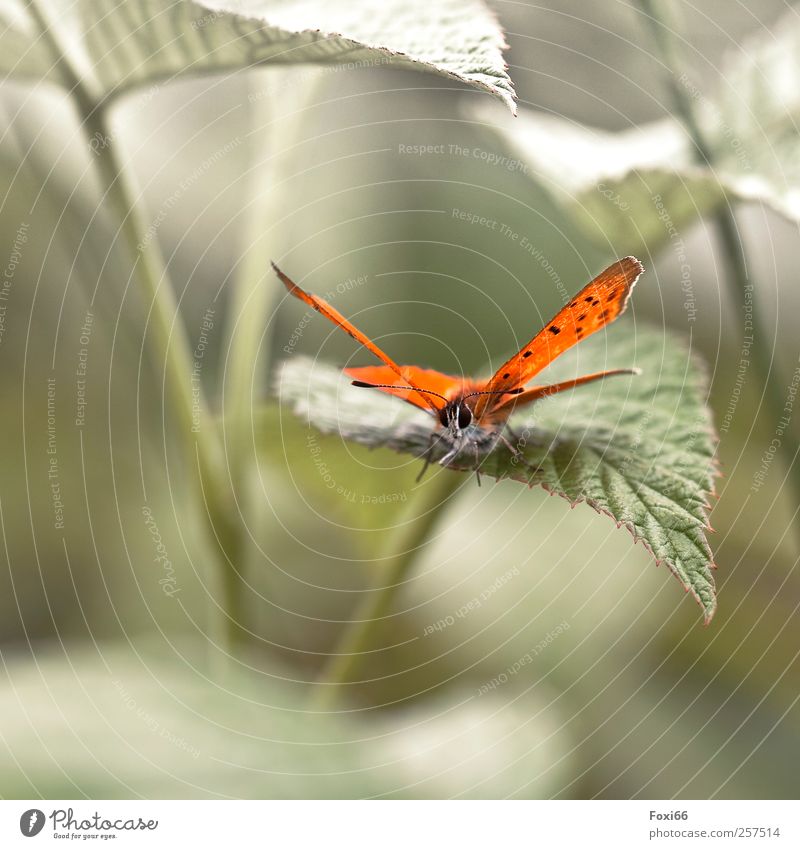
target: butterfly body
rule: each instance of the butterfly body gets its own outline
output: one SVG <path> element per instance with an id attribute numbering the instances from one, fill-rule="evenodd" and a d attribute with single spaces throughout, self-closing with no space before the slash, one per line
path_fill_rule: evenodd
<path id="1" fill-rule="evenodd" d="M 274 269 L 290 293 L 318 311 L 383 361 L 384 365 L 344 369 L 355 385 L 390 394 L 426 411 L 434 420 L 429 450 L 425 455 L 427 468 L 434 445 L 442 455 L 438 462 L 445 466 L 466 449 L 474 457 L 477 470 L 483 457 L 501 443 L 520 459 L 521 453 L 505 437 L 503 431 L 515 409 L 534 403 L 538 399 L 614 375 L 636 373 L 635 369 L 613 369 L 582 376 L 555 384 L 525 388 L 532 378 L 562 353 L 612 321 L 623 312 L 634 285 L 644 269 L 635 257 L 626 257 L 611 265 L 589 283 L 538 333 L 487 380 L 459 377 L 415 366 L 400 366 L 327 302 L 303 290 L 273 264 Z"/>
<path id="2" fill-rule="evenodd" d="M 461 378 L 411 366 L 400 366 L 403 382 L 391 383 L 397 376 L 392 369 L 386 366 L 371 367 L 354 367 L 345 369 L 345 373 L 353 379 L 354 385 L 369 388 L 375 388 L 415 404 L 410 384 L 415 383 L 421 386 L 436 387 L 441 402 L 436 409 L 424 408 L 438 424 L 433 427 L 431 448 L 436 445 L 442 455 L 438 462 L 446 466 L 463 451 L 467 450 L 476 461 L 493 450 L 502 434 L 502 425 L 508 413 L 500 416 L 485 413 L 479 421 L 476 412 L 477 399 L 485 393 L 487 382 Z M 522 390 L 514 390 L 506 396 L 514 397 Z"/>

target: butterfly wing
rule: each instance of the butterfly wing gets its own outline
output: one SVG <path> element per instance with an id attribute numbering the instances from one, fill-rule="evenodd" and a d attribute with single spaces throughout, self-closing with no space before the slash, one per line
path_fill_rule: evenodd
<path id="1" fill-rule="evenodd" d="M 633 368 L 629 369 L 614 369 L 585 375 L 555 384 L 535 386 L 518 395 L 511 397 L 492 409 L 490 417 L 494 422 L 504 421 L 516 408 L 521 407 L 548 396 L 612 376 L 637 374 L 641 373 L 638 369 Z"/>
<path id="2" fill-rule="evenodd" d="M 389 366 L 348 367 L 344 372 L 355 380 L 368 384 L 381 385 L 378 391 L 398 397 L 418 407 L 428 408 L 417 391 L 385 385 L 395 384 L 399 387 L 417 386 L 422 390 L 428 390 L 449 400 L 455 397 L 461 392 L 464 385 L 463 379 L 433 370 L 410 366 L 400 366 L 401 373 L 399 377 Z M 433 395 L 429 397 L 438 410 L 445 406 L 445 401 Z"/>
<path id="3" fill-rule="evenodd" d="M 625 309 L 633 287 L 644 268 L 635 257 L 630 256 L 617 261 L 598 275 L 525 346 L 499 369 L 484 388 L 493 393 L 481 396 L 476 405 L 475 416 L 479 420 L 509 401 L 501 393 L 521 387 L 555 359 L 582 339 L 601 329 L 619 316 Z"/>
<path id="4" fill-rule="evenodd" d="M 303 290 L 278 268 L 273 261 L 272 267 L 291 295 L 310 306 L 344 331 L 385 363 L 394 375 L 406 380 L 400 367 L 364 334 L 353 325 L 340 313 L 324 300 Z M 420 402 L 418 406 L 438 412 L 438 408 L 433 402 L 432 398 L 417 391 L 416 395 Z M 428 387 L 420 387 L 408 379 L 407 383 L 417 390 Z"/>

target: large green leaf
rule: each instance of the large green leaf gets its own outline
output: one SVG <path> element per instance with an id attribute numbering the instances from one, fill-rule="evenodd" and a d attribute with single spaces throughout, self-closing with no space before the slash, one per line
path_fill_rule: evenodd
<path id="1" fill-rule="evenodd" d="M 707 91 L 701 82 L 682 75 L 677 80 L 695 103 L 695 111 L 711 150 L 712 162 L 699 164 L 691 137 L 674 116 L 620 132 L 609 132 L 532 110 L 525 110 L 516 121 L 508 121 L 479 103 L 470 104 L 469 116 L 486 126 L 496 145 L 512 160 L 521 160 L 520 172 L 548 188 L 588 236 L 608 253 L 653 252 L 670 241 L 681 252 L 686 227 L 726 201 L 760 201 L 796 223 L 800 215 L 800 17 L 792 11 L 766 34 L 737 48 L 725 58 L 719 91 Z"/>
<path id="2" fill-rule="evenodd" d="M 390 64 L 436 73 L 493 93 L 514 110 L 514 92 L 501 55 L 506 43 L 494 17 L 481 0 L 390 0 L 376 5 L 365 0 L 333 2 L 294 0 L 208 0 L 197 2 L 166 0 L 37 0 L 31 5 L 18 0 L 0 0 L 0 72 L 8 76 L 62 82 L 59 70 L 54 64 L 53 41 L 97 99 L 113 96 L 130 89 L 170 80 L 180 75 L 232 71 L 267 63 L 358 63 L 366 65 Z M 39 37 L 41 20 L 46 22 L 50 39 Z"/>
<path id="3" fill-rule="evenodd" d="M 199 644 L 174 639 L 164 643 L 102 644 L 57 649 L 39 645 L 36 657 L 7 657 L 0 689 L 4 744 L 0 753 L 0 792 L 4 798 L 328 798 L 403 797 L 443 798 L 457 795 L 485 798 L 521 796 L 549 797 L 567 780 L 571 743 L 563 716 L 549 698 L 529 693 L 508 704 L 492 692 L 479 698 L 473 685 L 409 706 L 395 704 L 391 715 L 375 711 L 322 713 L 307 709 L 308 686 L 297 681 L 309 672 L 282 666 L 230 668 L 222 683 L 208 674 Z"/>
<path id="4" fill-rule="evenodd" d="M 702 606 L 706 622 L 712 618 L 716 604 L 712 557 L 706 536 L 709 529 L 707 511 L 716 473 L 715 438 L 706 402 L 704 371 L 677 338 L 664 338 L 663 330 L 622 321 L 599 338 L 594 337 L 560 359 L 548 371 L 543 382 L 552 382 L 601 368 L 639 366 L 641 375 L 620 377 L 549 398 L 512 421 L 512 428 L 522 438 L 527 466 L 516 461 L 511 451 L 500 443 L 481 463 L 482 473 L 541 486 L 574 504 L 584 501 L 626 528 L 668 567 Z M 279 386 L 280 398 L 317 429 L 372 447 L 383 446 L 420 455 L 429 447 L 432 421 L 424 412 L 383 394 L 352 387 L 337 368 L 295 356 L 283 363 Z M 472 455 L 458 459 L 453 468 L 470 471 L 476 465 Z M 433 453 L 440 458 L 444 448 Z"/>
<path id="5" fill-rule="evenodd" d="M 686 227 L 724 199 L 725 191 L 717 175 L 692 164 L 691 151 L 684 131 L 674 120 L 669 119 L 618 133 L 607 132 L 531 110 L 524 111 L 511 123 L 503 121 L 502 116 L 473 104 L 470 108 L 470 116 L 485 124 L 485 130 L 492 138 L 491 145 L 513 162 L 522 163 L 519 172 L 546 189 L 587 236 L 606 253 L 651 254 L 672 239 L 679 246 Z"/>

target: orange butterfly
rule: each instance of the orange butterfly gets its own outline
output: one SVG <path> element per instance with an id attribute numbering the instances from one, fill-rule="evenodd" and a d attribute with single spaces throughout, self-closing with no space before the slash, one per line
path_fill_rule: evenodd
<path id="1" fill-rule="evenodd" d="M 597 276 L 526 345 L 506 362 L 489 380 L 465 379 L 414 366 L 401 366 L 396 363 L 327 302 L 301 289 L 272 262 L 273 268 L 290 293 L 322 314 L 383 361 L 386 365 L 349 368 L 344 371 L 353 379 L 353 386 L 373 388 L 400 398 L 432 414 L 437 422 L 426 457 L 425 472 L 436 435 L 448 449 L 438 462 L 445 467 L 465 449 L 473 451 L 477 469 L 481 457 L 501 442 L 520 460 L 522 454 L 502 435 L 513 410 L 544 397 L 613 375 L 639 373 L 634 369 L 616 369 L 593 373 L 555 384 L 524 388 L 532 378 L 568 349 L 615 319 L 624 311 L 634 285 L 644 270 L 637 258 L 628 256 L 612 264 Z"/>

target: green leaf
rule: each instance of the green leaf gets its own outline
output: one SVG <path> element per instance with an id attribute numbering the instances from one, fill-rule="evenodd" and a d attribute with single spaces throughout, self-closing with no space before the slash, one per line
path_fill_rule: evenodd
<path id="1" fill-rule="evenodd" d="M 480 464 L 484 474 L 541 486 L 574 504 L 583 501 L 626 528 L 652 552 L 658 563 L 664 562 L 702 606 L 706 623 L 712 618 L 716 604 L 712 557 L 706 536 L 708 529 L 708 502 L 716 477 L 715 438 L 706 399 L 704 370 L 680 342 L 657 329 L 621 321 L 601 337 L 594 337 L 561 358 L 541 377 L 544 384 L 603 368 L 640 367 L 641 375 L 618 377 L 545 399 L 511 421 L 528 465 L 518 462 L 510 450 L 500 443 Z M 378 392 L 352 387 L 339 369 L 297 356 L 282 364 L 279 386 L 280 399 L 317 429 L 372 447 L 383 446 L 421 456 L 430 445 L 433 423 L 428 415 L 408 404 Z M 452 468 L 472 471 L 476 460 L 470 455 L 457 458 Z M 441 458 L 445 450 L 434 447 L 434 458 Z"/>
<path id="2" fill-rule="evenodd" d="M 712 164 L 699 164 L 689 134 L 674 116 L 620 132 L 609 132 L 533 110 L 526 110 L 512 123 L 480 103 L 469 104 L 469 117 L 485 125 L 496 147 L 523 164 L 527 178 L 547 188 L 589 238 L 607 253 L 653 253 L 669 242 L 681 251 L 683 234 L 691 223 L 729 201 L 762 202 L 795 223 L 800 217 L 800 16 L 791 11 L 770 31 L 729 53 L 724 63 L 719 92 L 707 92 L 700 83 L 681 75 L 678 81 L 698 103 L 697 112 L 705 137 L 711 141 Z"/>
<path id="3" fill-rule="evenodd" d="M 472 103 L 469 110 L 471 116 L 483 123 L 492 141 L 486 142 L 514 162 L 521 162 L 520 174 L 547 190 L 588 238 L 606 253 L 641 254 L 653 253 L 671 240 L 679 241 L 685 228 L 699 217 L 713 210 L 726 194 L 714 174 L 692 164 L 690 149 L 683 129 L 671 119 L 616 133 L 590 128 L 558 117 L 529 110 L 524 111 L 510 124 L 495 113 Z"/>
<path id="4" fill-rule="evenodd" d="M 268 63 L 290 64 L 305 63 L 381 65 L 385 63 L 432 72 L 493 93 L 514 110 L 514 92 L 501 54 L 506 45 L 497 20 L 481 0 L 389 0 L 383 3 L 286 0 L 282 2 L 223 0 L 188 2 L 184 0 L 80 0 L 67 6 L 54 0 L 39 0 L 30 6 L 18 0 L 0 0 L 0 70 L 4 75 L 62 83 L 53 55 L 54 48 L 61 52 L 95 98 L 101 100 L 135 88 L 173 80 L 180 75 L 228 72 Z M 44 20 L 52 43 L 38 36 Z"/>
<path id="5" fill-rule="evenodd" d="M 559 707 L 539 693 L 518 697 L 510 704 L 494 693 L 476 697 L 477 684 L 408 706 L 396 703 L 390 717 L 378 711 L 347 711 L 325 714 L 307 710 L 308 686 L 299 682 L 309 671 L 268 663 L 262 651 L 257 667 L 231 669 L 221 683 L 208 675 L 199 643 L 174 637 L 165 643 L 137 640 L 135 646 L 101 642 L 91 649 L 72 646 L 69 653 L 40 644 L 34 657 L 6 657 L 0 689 L 0 705 L 4 718 L 4 744 L 0 753 L 0 790 L 4 799 L 13 798 L 330 798 L 398 797 L 413 798 L 551 796 L 568 780 L 572 743 Z"/>

